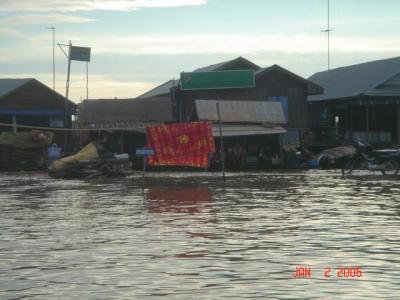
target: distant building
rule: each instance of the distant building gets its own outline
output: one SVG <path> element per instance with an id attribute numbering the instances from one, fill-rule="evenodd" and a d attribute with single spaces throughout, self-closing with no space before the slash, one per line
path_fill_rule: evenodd
<path id="1" fill-rule="evenodd" d="M 280 144 L 282 139 L 284 146 L 287 141 L 299 145 L 302 133 L 308 129 L 308 117 L 307 96 L 323 93 L 323 89 L 318 85 L 291 72 L 277 65 L 263 68 L 242 57 L 197 69 L 191 73 L 211 72 L 210 77 L 214 72 L 223 71 L 250 70 L 254 71 L 254 83 L 253 87 L 210 88 L 187 90 L 183 89 L 181 80 L 170 80 L 140 96 L 139 98 L 154 97 L 170 97 L 172 104 L 172 113 L 176 122 L 182 122 L 202 120 L 209 120 L 215 122 L 216 102 L 224 102 L 221 108 L 223 127 L 223 135 L 228 147 L 232 147 L 239 142 L 252 149 L 254 160 L 261 148 L 270 147 L 275 154 L 281 154 Z M 273 113 L 279 108 L 283 113 L 279 119 L 274 118 Z M 217 125 L 214 124 L 214 136 L 218 135 Z M 263 105 L 258 102 L 267 103 L 272 103 L 272 105 Z"/>
<path id="2" fill-rule="evenodd" d="M 400 143 L 400 56 L 388 59 L 380 60 L 338 68 L 327 71 L 319 72 L 313 75 L 308 79 L 324 88 L 325 94 L 311 95 L 308 98 L 310 110 L 310 120 L 313 127 L 336 127 L 339 134 L 348 140 L 360 138 L 372 143 Z"/>
<path id="3" fill-rule="evenodd" d="M 0 79 L 0 123 L 34 126 L 56 128 L 72 128 L 72 116 L 76 114 L 77 105 L 37 80 L 32 78 L 25 79 Z M 64 132 L 55 132 L 55 142 L 60 145 L 63 145 L 64 137 Z M 12 127 L 4 126 L 0 126 L 0 131 L 13 131 Z M 67 123 L 64 125 L 65 117 L 65 113 L 67 116 Z M 32 129 L 24 129 L 22 128 L 18 131 L 26 131 Z"/>
<path id="4" fill-rule="evenodd" d="M 242 57 L 236 59 L 213 65 L 197 69 L 193 72 L 210 72 L 230 70 L 254 70 L 255 74 L 255 87 L 251 88 L 221 89 L 186 91 L 182 91 L 179 86 L 179 80 L 170 80 L 138 97 L 140 98 L 165 96 L 171 98 L 173 109 L 173 113 L 175 121 L 192 121 L 198 119 L 195 107 L 195 100 L 224 100 L 247 101 L 276 101 L 282 104 L 287 120 L 287 128 L 298 130 L 305 130 L 308 126 L 307 96 L 319 94 L 324 91 L 320 86 L 289 71 L 277 65 L 274 65 L 266 68 L 262 68 Z"/>
<path id="5" fill-rule="evenodd" d="M 172 122 L 171 102 L 168 97 L 154 97 L 156 98 L 136 99 L 106 99 L 86 100 L 79 105 L 78 122 L 78 126 L 81 128 L 91 129 L 91 131 L 82 131 L 81 136 L 81 142 L 84 143 L 90 140 L 102 139 L 102 135 L 107 135 L 111 138 L 111 142 L 114 152 L 134 154 L 136 148 L 145 146 L 146 140 L 146 126 L 162 124 Z"/>
<path id="6" fill-rule="evenodd" d="M 21 170 L 34 170 L 46 167 L 46 152 L 42 144 L 30 144 L 31 138 L 22 139 L 23 136 L 34 136 L 36 133 L 23 133 L 29 131 L 31 131 L 37 127 L 43 127 L 42 131 L 54 133 L 49 141 L 58 145 L 64 153 L 72 150 L 73 144 L 73 132 L 55 129 L 72 128 L 72 116 L 76 114 L 77 105 L 37 80 L 32 78 L 26 79 L 0 79 L 0 124 L 0 133 L 3 133 L 0 145 L 0 169 L 12 171 Z M 15 135 L 8 132 L 19 132 Z M 25 128 L 17 125 L 30 126 Z"/>

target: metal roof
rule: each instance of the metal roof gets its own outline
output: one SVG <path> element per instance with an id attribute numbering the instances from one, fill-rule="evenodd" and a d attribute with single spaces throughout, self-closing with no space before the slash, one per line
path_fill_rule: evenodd
<path id="1" fill-rule="evenodd" d="M 246 63 L 249 67 L 249 69 L 259 70 L 260 68 L 259 66 L 246 59 L 242 57 L 239 57 L 232 60 L 226 61 L 219 63 L 196 69 L 194 72 L 208 72 L 220 70 L 229 70 L 232 65 L 239 62 Z M 136 98 L 142 98 L 153 97 L 158 96 L 170 94 L 170 90 L 173 86 L 177 86 L 179 84 L 179 80 L 174 80 L 172 79 L 168 81 L 141 95 Z"/>
<path id="2" fill-rule="evenodd" d="M 145 98 L 158 96 L 170 94 L 170 90 L 173 86 L 177 86 L 179 84 L 179 80 L 176 80 L 172 79 L 162 84 L 143 94 L 136 98 Z"/>
<path id="3" fill-rule="evenodd" d="M 8 94 L 24 85 L 29 82 L 33 80 L 33 78 L 26 78 L 22 79 L 0 79 L 0 98 Z"/>
<path id="4" fill-rule="evenodd" d="M 317 101 L 348 98 L 361 95 L 389 80 L 400 73 L 400 56 L 388 59 L 380 60 L 363 63 L 316 73 L 309 78 L 309 80 L 318 84 L 325 89 L 325 93 L 321 95 L 308 96 L 308 101 Z"/>
<path id="5" fill-rule="evenodd" d="M 172 110 L 170 98 L 166 97 L 152 97 L 154 98 L 136 99 L 109 99 L 87 100 L 83 101 L 83 103 L 79 105 L 79 124 L 85 124 L 89 123 L 98 124 L 104 124 L 119 123 L 128 124 L 140 122 L 168 122 L 172 121 Z"/>
<path id="6" fill-rule="evenodd" d="M 208 72 L 222 70 L 228 70 L 230 66 L 240 62 L 247 64 L 249 67 L 249 69 L 259 70 L 260 68 L 259 66 L 246 59 L 242 57 L 239 57 L 232 60 L 226 61 L 219 63 L 199 68 L 193 71 L 196 72 Z"/>
<path id="7" fill-rule="evenodd" d="M 277 70 L 284 73 L 289 76 L 293 77 L 295 79 L 303 82 L 307 87 L 307 92 L 309 95 L 322 94 L 323 92 L 323 88 L 319 85 L 296 74 L 276 64 L 273 65 L 265 68 L 259 69 L 259 70 L 255 72 L 255 77 L 259 77 L 267 73 L 272 71 Z"/>
<path id="8" fill-rule="evenodd" d="M 277 134 L 286 133 L 287 131 L 283 128 L 279 126 L 270 127 L 266 127 L 261 125 L 238 125 L 222 124 L 222 136 L 226 137 L 235 136 L 261 135 Z M 214 124 L 212 129 L 214 137 L 220 137 L 219 129 L 218 125 Z"/>
<path id="9" fill-rule="evenodd" d="M 218 121 L 218 116 L 216 108 L 216 104 L 219 103 L 221 120 L 223 122 L 233 122 L 262 123 L 283 124 L 287 124 L 282 107 L 282 106 L 279 102 L 269 101 L 228 101 L 224 100 L 220 101 L 216 100 L 195 100 L 196 109 L 199 120 Z"/>

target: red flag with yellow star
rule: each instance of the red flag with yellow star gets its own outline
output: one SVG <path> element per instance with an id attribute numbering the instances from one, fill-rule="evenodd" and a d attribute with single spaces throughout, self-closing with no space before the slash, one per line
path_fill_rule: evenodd
<path id="1" fill-rule="evenodd" d="M 166 125 L 147 127 L 147 147 L 155 149 L 155 155 L 148 157 L 148 164 L 152 166 L 190 166 L 194 167 L 207 168 L 209 164 L 209 153 L 215 152 L 214 139 L 212 133 L 212 124 L 208 122 L 193 122 L 189 123 L 181 123 Z"/>

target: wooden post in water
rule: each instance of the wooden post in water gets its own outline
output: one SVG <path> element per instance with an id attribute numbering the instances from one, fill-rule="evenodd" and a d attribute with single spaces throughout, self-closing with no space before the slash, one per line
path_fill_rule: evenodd
<path id="1" fill-rule="evenodd" d="M 400 104 L 397 104 L 397 137 L 392 137 L 392 141 L 391 142 L 395 141 L 396 140 L 399 145 L 400 143 Z"/>
<path id="2" fill-rule="evenodd" d="M 221 120 L 220 113 L 219 103 L 217 101 L 216 106 L 218 116 L 218 120 L 220 139 L 220 156 L 222 168 L 223 181 L 225 182 L 225 159 L 224 148 L 222 132 Z"/>
<path id="3" fill-rule="evenodd" d="M 120 147 L 121 145 L 120 150 L 121 154 L 124 153 L 124 131 L 121 131 L 121 137 L 120 142 L 121 144 Z"/>
<path id="4" fill-rule="evenodd" d="M 17 133 L 17 118 L 16 116 L 12 116 L 12 125 L 13 133 Z"/>
<path id="5" fill-rule="evenodd" d="M 369 106 L 367 103 L 366 108 L 366 140 L 365 142 L 369 143 L 370 128 L 369 111 Z"/>
<path id="6" fill-rule="evenodd" d="M 144 189 L 145 177 L 146 170 L 147 156 L 144 156 L 143 159 L 143 167 L 142 182 L 142 189 Z"/>

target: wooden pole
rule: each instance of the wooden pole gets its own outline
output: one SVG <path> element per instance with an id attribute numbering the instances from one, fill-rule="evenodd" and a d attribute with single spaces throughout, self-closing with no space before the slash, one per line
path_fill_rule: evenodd
<path id="1" fill-rule="evenodd" d="M 121 153 L 124 153 L 124 131 L 121 131 L 121 148 L 120 149 Z"/>
<path id="2" fill-rule="evenodd" d="M 13 133 L 17 133 L 17 120 L 16 116 L 12 116 L 12 125 Z"/>
<path id="3" fill-rule="evenodd" d="M 400 104 L 397 104 L 397 139 L 396 137 L 397 144 L 400 144 Z M 395 139 L 395 137 L 392 137 L 392 143 Z"/>
<path id="4" fill-rule="evenodd" d="M 369 133 L 370 129 L 369 114 L 369 105 L 366 105 L 366 142 L 369 142 Z"/>
<path id="5" fill-rule="evenodd" d="M 350 136 L 350 140 L 353 141 L 353 110 L 351 104 L 348 109 L 349 111 L 349 124 Z"/>
<path id="6" fill-rule="evenodd" d="M 88 62 L 86 62 L 86 98 L 88 101 L 89 97 L 89 90 L 88 83 L 89 79 L 88 70 Z"/>
<path id="7" fill-rule="evenodd" d="M 147 156 L 144 156 L 143 159 L 143 167 L 142 182 L 142 189 L 144 188 L 145 178 L 146 168 L 147 160 Z"/>
<path id="8" fill-rule="evenodd" d="M 222 132 L 221 120 L 220 113 L 219 103 L 217 101 L 216 106 L 218 117 L 218 121 L 220 137 L 220 156 L 222 168 L 222 173 L 224 183 L 225 181 L 225 161 L 224 148 Z"/>

